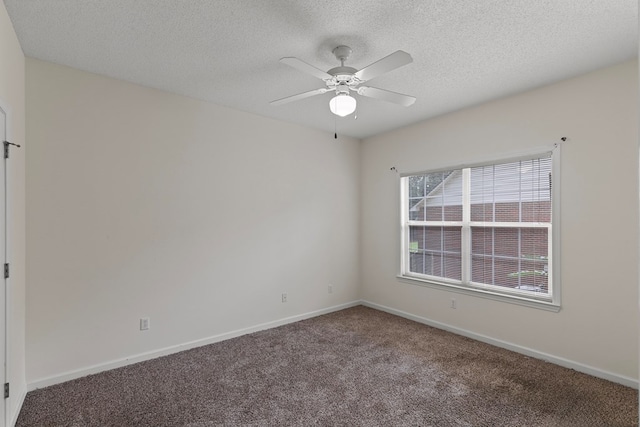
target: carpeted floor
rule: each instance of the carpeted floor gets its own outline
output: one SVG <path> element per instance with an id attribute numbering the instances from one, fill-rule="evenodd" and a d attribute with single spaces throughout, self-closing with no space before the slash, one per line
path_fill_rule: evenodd
<path id="1" fill-rule="evenodd" d="M 98 374 L 28 393 L 16 426 L 235 426 L 239 425 L 286 426 L 334 425 L 355 426 L 564 426 L 638 426 L 638 392 L 632 389 L 361 306 Z"/>

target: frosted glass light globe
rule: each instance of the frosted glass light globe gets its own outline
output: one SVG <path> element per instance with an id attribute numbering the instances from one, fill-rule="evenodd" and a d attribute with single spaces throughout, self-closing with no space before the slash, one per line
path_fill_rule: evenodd
<path id="1" fill-rule="evenodd" d="M 357 104 L 356 99 L 346 94 L 339 94 L 330 100 L 329 106 L 332 113 L 337 115 L 343 117 L 347 116 L 353 113 L 356 109 Z"/>

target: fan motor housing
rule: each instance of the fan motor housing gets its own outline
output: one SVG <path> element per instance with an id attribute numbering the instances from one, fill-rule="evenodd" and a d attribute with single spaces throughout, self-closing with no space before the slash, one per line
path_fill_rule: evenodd
<path id="1" fill-rule="evenodd" d="M 346 66 L 340 66 L 331 69 L 327 71 L 327 73 L 335 77 L 336 77 L 339 81 L 341 76 L 348 76 L 350 77 L 354 75 L 357 71 L 355 68 Z"/>

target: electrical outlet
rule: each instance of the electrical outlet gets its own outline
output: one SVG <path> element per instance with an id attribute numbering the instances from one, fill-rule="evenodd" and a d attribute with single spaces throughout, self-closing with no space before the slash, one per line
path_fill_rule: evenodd
<path id="1" fill-rule="evenodd" d="M 150 329 L 150 318 L 146 317 L 148 318 L 140 318 L 140 330 L 142 331 Z"/>
<path id="2" fill-rule="evenodd" d="M 287 293 L 282 293 L 282 303 L 286 303 L 287 301 Z"/>
<path id="3" fill-rule="evenodd" d="M 453 309 L 457 309 L 457 302 L 455 298 L 451 298 L 450 303 L 450 308 Z"/>
<path id="4" fill-rule="evenodd" d="M 328 286 L 328 293 L 331 294 L 333 293 L 333 286 L 334 285 L 330 284 Z"/>

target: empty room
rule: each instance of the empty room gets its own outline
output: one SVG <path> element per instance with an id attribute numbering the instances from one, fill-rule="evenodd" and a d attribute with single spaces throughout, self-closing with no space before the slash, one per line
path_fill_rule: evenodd
<path id="1" fill-rule="evenodd" d="M 0 5 L 0 135 L 4 144 L 1 218 L 4 292 L 0 292 L 0 360 L 4 398 L 0 411 L 0 426 L 234 426 L 238 425 L 465 426 L 638 426 L 639 294 L 638 2 L 632 0 L 488 1 L 329 1 L 5 0 Z"/>

